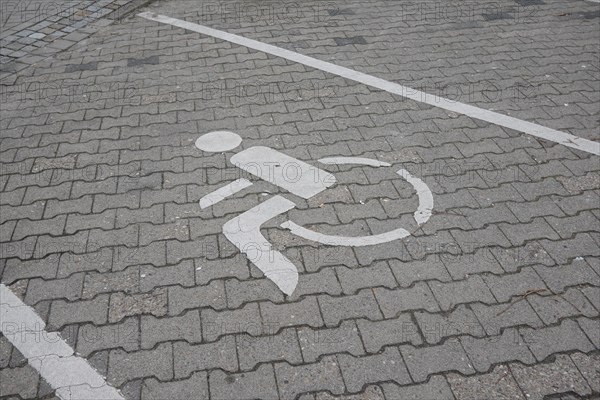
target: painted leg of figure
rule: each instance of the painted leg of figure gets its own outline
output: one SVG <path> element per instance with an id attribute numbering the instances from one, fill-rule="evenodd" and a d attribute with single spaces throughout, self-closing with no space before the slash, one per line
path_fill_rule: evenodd
<path id="1" fill-rule="evenodd" d="M 224 236 L 243 253 L 247 255 L 251 262 L 264 273 L 266 277 L 273 281 L 284 294 L 291 295 L 295 289 L 298 281 L 298 274 L 296 266 L 279 252 L 272 249 L 271 245 L 260 232 L 260 226 L 267 221 L 295 207 L 294 203 L 280 196 L 275 196 L 225 223 L 223 229 Z"/>

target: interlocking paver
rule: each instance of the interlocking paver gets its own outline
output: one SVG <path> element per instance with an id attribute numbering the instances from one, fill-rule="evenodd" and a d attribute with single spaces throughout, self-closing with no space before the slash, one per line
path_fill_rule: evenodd
<path id="1" fill-rule="evenodd" d="M 416 283 L 412 288 L 390 290 L 377 288 L 373 291 L 385 318 L 393 318 L 408 310 L 424 309 L 431 312 L 439 311 L 439 307 L 431 291 L 427 285 L 422 283 Z"/>
<path id="2" fill-rule="evenodd" d="M 159 400 L 167 398 L 178 399 L 197 397 L 200 398 L 208 398 L 209 394 L 207 375 L 205 372 L 196 372 L 189 378 L 184 380 L 169 382 L 162 382 L 155 378 L 145 379 L 142 387 L 141 398 L 151 400 Z"/>
<path id="3" fill-rule="evenodd" d="M 431 344 L 435 344 L 450 336 L 465 335 L 480 337 L 484 335 L 484 330 L 472 310 L 464 305 L 461 305 L 452 311 L 442 314 L 434 314 L 427 312 L 415 312 L 414 315 L 420 330 L 423 334 L 426 342 Z"/>
<path id="4" fill-rule="evenodd" d="M 281 398 L 294 398 L 298 395 L 307 391 L 326 390 L 334 394 L 341 394 L 344 390 L 344 382 L 338 364 L 335 357 L 324 357 L 317 363 L 298 366 L 292 366 L 285 363 L 275 364 L 275 371 L 279 392 Z"/>
<path id="5" fill-rule="evenodd" d="M 146 315 L 142 316 L 140 325 L 141 333 L 141 347 L 144 349 L 152 349 L 157 343 L 183 339 L 189 343 L 198 343 L 202 341 L 202 334 L 200 320 L 200 315 L 198 311 L 192 310 L 180 316 L 158 318 Z"/>
<path id="6" fill-rule="evenodd" d="M 171 343 L 164 343 L 151 350 L 144 350 L 136 352 L 128 353 L 122 350 L 112 350 L 109 359 L 108 374 L 107 378 L 109 382 L 119 386 L 129 380 L 146 377 L 157 377 L 159 380 L 166 381 L 173 378 L 173 351 Z"/>
<path id="7" fill-rule="evenodd" d="M 239 374 L 228 374 L 220 370 L 216 370 L 210 374 L 209 378 L 211 398 L 219 400 L 226 400 L 236 398 L 247 398 L 256 397 L 264 399 L 278 399 L 278 395 L 273 366 L 268 364 L 264 364 L 257 368 L 256 371 Z"/>
<path id="8" fill-rule="evenodd" d="M 355 358 L 351 356 L 343 354 L 337 356 L 344 380 L 346 383 L 346 387 L 349 392 L 356 392 L 361 390 L 366 384 L 384 380 L 389 380 L 397 383 L 401 385 L 411 383 L 411 380 L 398 349 L 394 347 L 390 347 L 385 349 L 381 354 Z"/>
<path id="9" fill-rule="evenodd" d="M 554 352 L 578 350 L 584 352 L 588 352 L 594 349 L 594 345 L 590 341 L 574 320 L 570 319 L 565 319 L 559 325 L 535 330 L 528 328 L 522 328 L 521 333 L 525 342 L 529 347 L 537 360 L 541 361 Z"/>
<path id="10" fill-rule="evenodd" d="M 583 396 L 591 394 L 591 389 L 585 379 L 577 369 L 573 367 L 573 362 L 567 355 L 558 355 L 554 363 L 543 364 L 539 364 L 531 366 L 523 366 L 519 364 L 511 364 L 511 370 L 514 377 L 521 389 L 529 399 L 541 399 L 548 395 L 573 392 Z"/>
<path id="11" fill-rule="evenodd" d="M 316 362 L 323 354 L 333 354 L 339 352 L 347 352 L 356 356 L 365 354 L 359 333 L 355 323 L 351 321 L 341 322 L 340 327 L 334 328 L 313 329 L 308 327 L 302 327 L 297 329 L 298 338 L 303 357 L 306 362 Z"/>
<path id="12" fill-rule="evenodd" d="M 455 373 L 448 374 L 448 382 L 456 398 L 474 400 L 484 398 L 509 399 L 525 399 L 517 383 L 511 374 L 509 368 L 504 365 L 499 365 L 487 374 L 480 375 L 469 377 L 465 377 Z"/>
<path id="13" fill-rule="evenodd" d="M 372 320 L 376 320 L 381 319 L 381 312 L 371 290 L 365 289 L 354 295 L 340 297 L 320 296 L 319 301 L 320 309 L 323 315 L 323 320 L 327 326 L 333 326 L 338 325 L 341 320 L 362 317 Z"/>
<path id="14" fill-rule="evenodd" d="M 144 9 L 227 31 L 422 90 L 435 103 L 428 105 L 236 44 L 135 16 L 113 23 L 99 17 L 132 2 L 125 0 L 72 1 L 67 15 L 42 15 L 5 6 L 0 75 L 3 91 L 0 187 L 0 278 L 86 359 L 129 399 L 202 397 L 322 400 L 339 396 L 344 400 L 396 398 L 458 399 L 592 396 L 596 377 L 590 352 L 600 348 L 599 254 L 598 156 L 462 115 L 460 101 L 596 141 L 597 33 L 592 29 L 597 13 L 592 2 L 578 2 L 565 14 L 559 3 L 518 1 L 516 6 L 491 10 L 488 3 L 468 5 L 452 1 L 443 7 L 462 11 L 450 18 L 424 2 L 417 7 L 386 2 L 317 4 L 313 1 L 297 5 L 298 15 L 289 12 L 289 2 L 256 5 L 262 12 L 253 15 L 237 0 L 207 6 L 167 1 Z M 264 145 L 317 166 L 321 157 L 358 156 L 389 162 L 392 167 L 318 165 L 334 174 L 339 183 L 307 201 L 261 181 L 207 210 L 197 203 L 206 194 L 242 176 L 229 160 L 235 151 Z M 298 208 L 265 224 L 262 234 L 299 268 L 296 291 L 288 297 L 222 234 L 225 222 L 278 193 L 295 202 Z M 324 246 L 299 238 L 278 226 L 287 218 L 311 230 L 338 235 L 368 235 L 404 226 L 411 236 L 373 247 Z M 42 379 L 29 380 L 22 355 L 9 348 L 0 363 L 18 385 L 10 385 L 10 396 L 47 398 L 55 393 Z M 424 181 L 433 192 L 433 215 L 423 226 L 415 226 L 413 214 L 418 203 L 413 187 L 394 172 L 402 168 Z M 236 132 L 244 139 L 240 148 L 208 155 L 193 145 L 199 135 L 218 129 Z M 456 113 L 436 108 L 437 95 L 453 99 Z"/>
<path id="15" fill-rule="evenodd" d="M 443 371 L 456 370 L 466 375 L 475 373 L 465 352 L 459 342 L 455 341 L 448 341 L 438 346 L 418 348 L 407 345 L 400 346 L 400 351 L 412 378 L 416 382 L 422 382 L 426 381 L 429 375 Z"/>
<path id="16" fill-rule="evenodd" d="M 292 328 L 282 330 L 278 333 L 267 332 L 266 336 L 253 337 L 247 334 L 237 335 L 236 340 L 239 362 L 241 370 L 252 370 L 259 364 L 265 362 L 286 361 L 291 364 L 298 364 L 302 362 L 302 357 L 296 331 Z"/>
<path id="17" fill-rule="evenodd" d="M 195 371 L 207 370 L 217 368 L 232 372 L 238 370 L 238 365 L 235 340 L 233 336 L 226 336 L 214 343 L 191 345 L 185 342 L 177 342 L 173 344 L 174 368 L 176 379 L 187 377 Z"/>

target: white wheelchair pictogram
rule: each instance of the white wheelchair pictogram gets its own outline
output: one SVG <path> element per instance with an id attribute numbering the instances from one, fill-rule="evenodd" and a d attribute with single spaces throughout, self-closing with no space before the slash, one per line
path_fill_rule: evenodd
<path id="1" fill-rule="evenodd" d="M 269 220 L 294 208 L 297 204 L 281 195 L 276 195 L 226 222 L 223 226 L 223 234 L 243 254 L 287 295 L 292 295 L 298 283 L 298 271 L 295 265 L 281 253 L 273 249 L 271 245 L 260 232 L 261 226 Z M 268 147 L 254 146 L 236 153 L 231 157 L 230 162 L 239 168 L 250 174 L 273 184 L 301 198 L 308 199 L 332 186 L 337 182 L 335 177 L 330 173 Z M 288 220 L 279 226 L 304 239 L 327 245 L 352 247 L 374 245 L 401 239 L 410 235 L 409 231 L 400 227 L 383 233 L 364 236 L 343 236 L 323 234 L 306 228 Z M 413 215 L 418 226 L 426 223 L 432 214 L 433 197 L 429 187 L 420 179 L 411 175 L 408 171 L 401 169 L 395 172 L 413 186 L 420 203 Z M 227 131 L 215 131 L 200 136 L 195 144 L 198 149 L 207 152 L 221 152 L 234 149 L 241 144 L 242 138 L 235 133 Z M 252 185 L 250 181 L 244 178 L 240 178 L 200 198 L 199 205 L 204 209 Z M 364 165 L 374 167 L 390 167 L 391 164 L 377 160 L 357 157 L 331 157 L 319 159 L 320 163 L 327 165 Z M 261 254 L 269 255 L 262 258 Z"/>

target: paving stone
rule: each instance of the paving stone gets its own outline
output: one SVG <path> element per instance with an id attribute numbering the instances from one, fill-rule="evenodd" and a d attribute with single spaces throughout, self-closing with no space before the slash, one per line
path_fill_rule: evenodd
<path id="1" fill-rule="evenodd" d="M 209 392 L 207 374 L 204 372 L 195 372 L 187 379 L 179 381 L 167 382 L 161 382 L 155 378 L 145 379 L 142 387 L 141 398 L 145 400 L 179 399 L 190 398 L 209 398 Z"/>
<path id="2" fill-rule="evenodd" d="M 242 399 L 249 398 L 274 399 L 278 399 L 277 388 L 273 367 L 272 365 L 264 364 L 257 368 L 255 371 L 235 374 L 228 374 L 222 371 L 218 370 L 211 372 L 209 377 L 211 398 L 217 400 Z"/>
<path id="3" fill-rule="evenodd" d="M 417 348 L 409 345 L 400 346 L 400 350 L 412 378 L 416 382 L 425 382 L 429 376 L 436 373 L 452 370 L 456 370 L 465 375 L 476 373 L 470 364 L 467 355 L 458 341 L 447 341 L 443 344 L 437 346 Z"/>
<path id="4" fill-rule="evenodd" d="M 459 254 L 440 254 L 438 256 L 445 266 L 453 280 L 460 280 L 467 279 L 470 275 L 479 274 L 483 272 L 490 272 L 494 274 L 502 274 L 504 271 L 496 259 L 490 254 L 489 249 L 480 249 L 471 254 Z"/>
<path id="5" fill-rule="evenodd" d="M 152 316 L 141 316 L 141 348 L 146 349 L 153 348 L 157 343 L 182 339 L 190 343 L 198 343 L 202 341 L 202 334 L 200 320 L 200 315 L 198 311 L 195 310 L 187 312 L 181 316 L 157 318 Z"/>
<path id="6" fill-rule="evenodd" d="M 166 259 L 166 254 L 167 242 L 155 242 L 147 246 L 132 247 L 124 246 L 113 248 L 113 256 L 112 271 L 120 271 L 132 265 L 151 264 L 155 266 L 162 266 L 167 264 Z"/>
<path id="7" fill-rule="evenodd" d="M 345 354 L 341 354 L 337 356 L 347 389 L 350 393 L 361 391 L 366 384 L 389 380 L 401 384 L 407 384 L 412 382 L 398 349 L 394 347 L 390 347 L 385 349 L 381 354 L 375 355 L 369 355 L 362 357 L 354 357 Z"/>
<path id="8" fill-rule="evenodd" d="M 201 314 L 203 336 L 206 341 L 214 341 L 223 335 L 245 332 L 255 336 L 260 335 L 263 331 L 263 324 L 261 320 L 257 303 L 250 303 L 237 310 L 215 311 L 211 309 L 202 309 Z M 270 321 L 266 317 L 265 321 Z"/>
<path id="9" fill-rule="evenodd" d="M 517 330 L 512 328 L 509 328 L 504 330 L 500 336 L 483 338 L 479 339 L 463 336 L 460 340 L 474 367 L 479 372 L 487 372 L 490 368 L 494 364 L 517 360 L 527 364 L 531 364 L 535 363 L 535 359 Z"/>
<path id="10" fill-rule="evenodd" d="M 586 287 L 580 289 L 591 303 L 592 303 L 597 310 L 600 310 L 600 288 L 596 287 Z"/>
<path id="11" fill-rule="evenodd" d="M 437 280 L 441 282 L 449 282 L 451 278 L 446 268 L 438 255 L 429 255 L 424 261 L 415 260 L 410 263 L 410 268 L 408 268 L 406 263 L 395 260 L 390 260 L 389 264 L 396 278 L 399 283 L 400 287 L 406 287 L 410 286 L 415 282 L 426 280 Z"/>
<path id="12" fill-rule="evenodd" d="M 255 301 L 267 299 L 273 302 L 278 303 L 283 302 L 283 295 L 270 279 L 263 279 L 240 281 L 236 279 L 231 279 L 226 281 L 225 285 L 227 293 L 228 308 L 237 308 L 243 304 L 253 301 Z"/>
<path id="13" fill-rule="evenodd" d="M 593 354 L 587 355 L 580 353 L 574 353 L 569 355 L 570 357 L 586 380 L 591 389 L 596 392 L 600 392 L 600 369 L 598 368 L 600 355 L 598 354 Z"/>
<path id="14" fill-rule="evenodd" d="M 547 287 L 532 267 L 526 267 L 521 269 L 518 273 L 502 275 L 485 275 L 483 278 L 495 297 L 500 302 L 507 302 L 514 296 L 520 296 L 525 294 L 531 290 L 545 289 Z"/>
<path id="15" fill-rule="evenodd" d="M 134 223 L 148 222 L 155 224 L 159 224 L 163 223 L 163 205 L 157 204 L 147 208 L 136 209 L 122 208 L 116 209 L 116 218 L 115 225 L 118 229 Z"/>
<path id="16" fill-rule="evenodd" d="M 59 259 L 57 255 L 47 257 L 51 259 L 51 258 L 55 257 L 57 261 L 57 271 L 56 276 L 59 278 L 64 278 L 69 276 L 76 272 L 87 271 L 107 272 L 111 269 L 113 262 L 113 253 L 112 249 L 102 249 L 97 252 L 78 254 L 63 253 Z"/>
<path id="17" fill-rule="evenodd" d="M 382 318 L 379 307 L 371 290 L 365 289 L 354 295 L 340 297 L 320 296 L 319 301 L 320 308 L 324 321 L 327 326 L 336 326 L 341 321 L 346 319 L 363 317 L 372 320 L 377 320 Z"/>
<path id="18" fill-rule="evenodd" d="M 282 327 L 306 325 L 313 327 L 319 327 L 323 326 L 323 322 L 316 297 L 307 297 L 296 303 L 279 304 L 275 304 L 268 302 L 260 302 L 260 313 L 262 317 L 263 324 L 269 327 L 270 332 L 276 331 Z"/>
<path id="19" fill-rule="evenodd" d="M 92 252 L 99 250 L 100 248 L 120 245 L 124 244 L 128 247 L 136 247 L 138 244 L 138 231 L 139 227 L 136 225 L 131 225 L 128 227 L 120 229 L 107 230 L 107 231 L 100 229 L 92 229 L 89 233 L 89 239 L 87 245 L 87 251 Z"/>
<path id="20" fill-rule="evenodd" d="M 119 386 L 128 381 L 139 378 L 150 377 L 155 377 L 162 381 L 167 381 L 173 379 L 173 351 L 171 343 L 164 343 L 151 350 L 145 350 L 129 353 L 122 350 L 113 350 L 110 352 L 107 382 L 113 385 Z"/>
<path id="21" fill-rule="evenodd" d="M 20 219 L 17 224 L 12 236 L 12 240 L 19 240 L 28 236 L 31 236 L 43 234 L 58 235 L 62 234 L 65 224 L 66 216 L 57 216 L 51 219 L 33 221 L 28 219 Z"/>
<path id="22" fill-rule="evenodd" d="M 468 335 L 475 337 L 485 336 L 485 332 L 471 309 L 462 304 L 452 311 L 441 314 L 433 314 L 426 312 L 415 312 L 414 316 L 422 333 L 425 337 L 425 341 L 430 344 L 437 344 L 449 336 Z"/>
<path id="23" fill-rule="evenodd" d="M 451 373 L 447 375 L 448 382 L 456 398 L 468 400 L 476 400 L 486 398 L 503 400 L 514 399 L 525 399 L 517 383 L 513 377 L 509 368 L 505 365 L 499 365 L 490 372 L 486 374 L 469 377 L 465 377 L 455 373 Z"/>
<path id="24" fill-rule="evenodd" d="M 536 272 L 540 275 L 548 287 L 555 293 L 563 292 L 566 287 L 589 283 L 600 287 L 600 277 L 582 260 L 577 260 L 577 259 L 568 264 L 553 267 L 539 266 L 535 267 Z"/>
<path id="25" fill-rule="evenodd" d="M 297 329 L 298 338 L 303 357 L 306 362 L 316 362 L 323 354 L 331 354 L 344 351 L 356 356 L 365 354 L 363 348 L 355 323 L 351 321 L 341 322 L 339 328 L 332 328 L 314 329 L 306 327 L 302 327 Z"/>
<path id="26" fill-rule="evenodd" d="M 110 304 L 108 311 L 109 322 L 117 322 L 127 316 L 146 314 L 151 314 L 155 316 L 164 316 L 167 312 L 167 294 L 165 290 L 161 289 L 157 289 L 151 293 L 137 294 L 131 294 L 115 293 L 111 295 Z"/>
<path id="27" fill-rule="evenodd" d="M 207 370 L 218 368 L 226 371 L 233 372 L 238 370 L 238 363 L 235 340 L 233 336 L 226 336 L 213 343 L 192 345 L 185 342 L 176 342 L 173 344 L 174 364 L 175 378 L 178 379 L 188 377 L 195 371 Z"/>
<path id="28" fill-rule="evenodd" d="M 97 326 L 93 324 L 89 324 L 81 325 L 78 330 L 77 343 L 76 351 L 83 356 L 87 356 L 96 351 L 100 350 L 120 348 L 128 352 L 139 350 L 139 323 L 137 318 L 128 318 L 117 324 L 105 325 Z"/>
<path id="29" fill-rule="evenodd" d="M 588 352 L 594 349 L 594 345 L 589 341 L 585 334 L 574 320 L 566 319 L 557 326 L 543 328 L 535 330 L 528 328 L 522 328 L 520 331 L 524 340 L 538 361 L 542 361 L 547 357 L 552 354 L 564 351 L 578 350 L 584 352 Z"/>
<path id="30" fill-rule="evenodd" d="M 315 272 L 324 267 L 329 266 L 343 265 L 351 267 L 356 266 L 357 262 L 352 249 L 345 247 L 336 247 L 320 246 L 316 248 L 312 247 L 303 248 L 302 253 L 305 269 L 309 272 Z"/>
<path id="31" fill-rule="evenodd" d="M 408 314 L 401 314 L 398 318 L 373 322 L 366 320 L 357 320 L 357 324 L 359 328 L 363 342 L 368 353 L 374 353 L 379 352 L 382 347 L 390 345 L 394 345 L 406 343 L 410 343 L 414 345 L 421 345 L 423 341 L 416 325 Z"/>
<path id="32" fill-rule="evenodd" d="M 388 290 L 381 288 L 377 288 L 373 291 L 385 318 L 395 318 L 405 311 L 412 310 L 424 309 L 431 312 L 439 311 L 439 307 L 431 291 L 427 285 L 423 283 L 417 283 L 412 288 Z"/>
<path id="33" fill-rule="evenodd" d="M 520 364 L 511 364 L 510 368 L 515 379 L 527 399 L 542 399 L 549 395 L 572 392 L 585 396 L 591 394 L 591 389 L 586 382 L 584 378 L 575 367 L 568 355 L 558 355 L 554 362 L 529 366 L 523 366 Z"/>
<path id="34" fill-rule="evenodd" d="M 381 386 L 387 399 L 428 400 L 434 399 L 441 400 L 454 400 L 454 397 L 446 379 L 441 376 L 437 375 L 432 377 L 431 377 L 427 383 L 419 384 L 415 385 L 401 386 L 389 383 L 383 383 Z"/>
<path id="35" fill-rule="evenodd" d="M 568 290 L 563 294 L 551 296 L 540 296 L 538 295 L 528 296 L 528 301 L 541 319 L 547 325 L 551 325 L 556 323 L 566 317 L 570 317 L 582 315 L 589 317 L 595 317 L 599 314 L 579 289 L 573 288 Z"/>
<path id="36" fill-rule="evenodd" d="M 572 239 L 557 241 L 543 241 L 541 242 L 544 248 L 556 262 L 559 265 L 563 265 L 578 257 L 593 256 L 600 256 L 600 248 L 594 241 L 590 235 L 586 234 L 578 234 Z"/>
<path id="37" fill-rule="evenodd" d="M 511 202 L 507 203 L 508 208 L 516 215 L 520 222 L 529 222 L 536 217 L 547 216 L 563 217 L 564 215 L 559 206 L 562 207 L 561 202 L 556 203 L 556 202 L 548 198 L 542 198 L 537 201 L 533 202 L 515 203 Z"/>
<path id="38" fill-rule="evenodd" d="M 101 293 L 108 293 L 118 291 L 122 291 L 126 293 L 137 293 L 139 290 L 139 269 L 134 266 L 123 271 L 102 273 L 90 272 L 86 274 L 83 286 L 82 297 L 85 298 L 92 298 Z"/>
<path id="39" fill-rule="evenodd" d="M 0 371 L 0 377 L 3 383 L 2 396 L 9 396 L 13 395 L 22 398 L 30 398 L 32 399 L 36 397 L 39 378 L 37 371 L 28 365 L 15 368 L 5 368 Z"/>
<path id="40" fill-rule="evenodd" d="M 238 335 L 236 340 L 240 369 L 246 371 L 254 369 L 258 363 L 279 361 L 284 360 L 291 364 L 298 364 L 302 362 L 302 357 L 295 329 L 291 328 L 282 330 L 278 333 L 273 332 L 269 332 L 264 336 L 253 337 L 246 334 Z"/>
<path id="41" fill-rule="evenodd" d="M 547 217 L 545 218 L 555 231 L 559 234 L 561 238 L 567 239 L 571 238 L 574 234 L 587 231 L 594 232 L 598 224 L 598 219 L 590 212 L 584 211 L 575 216 L 561 218 Z"/>
<path id="42" fill-rule="evenodd" d="M 85 196 L 75 200 L 67 200 L 63 201 L 51 199 L 47 201 L 46 207 L 44 211 L 44 218 L 51 218 L 57 215 L 62 214 L 70 214 L 72 213 L 87 214 L 91 213 L 92 209 L 92 196 Z"/>
<path id="43" fill-rule="evenodd" d="M 84 274 L 75 274 L 70 277 L 65 279 L 48 280 L 38 279 L 31 279 L 28 284 L 25 300 L 26 304 L 35 304 L 43 300 L 48 300 L 52 299 L 65 298 L 71 301 L 80 299 L 83 285 Z"/>
<path id="44" fill-rule="evenodd" d="M 71 302 L 67 302 L 63 300 L 54 300 L 52 304 L 49 320 L 49 325 L 55 330 L 67 324 L 85 322 L 91 322 L 98 325 L 103 324 L 107 322 L 107 315 L 109 295 L 101 295 L 91 300 L 87 300 Z"/>
<path id="45" fill-rule="evenodd" d="M 196 274 L 196 281 L 198 285 L 204 285 L 214 279 L 233 277 L 243 280 L 249 278 L 249 271 L 246 260 L 242 260 L 239 256 L 227 259 L 211 260 L 202 259 L 200 260 L 195 260 Z"/>
<path id="46" fill-rule="evenodd" d="M 334 396 L 326 392 L 321 392 L 316 395 L 316 400 L 384 400 L 385 398 L 382 390 L 379 386 L 375 386 L 371 385 L 366 387 L 365 389 L 356 394 L 343 395 L 339 396 Z M 303 399 L 302 395 L 300 398 L 302 400 L 309 400 L 310 398 Z"/>
<path id="47" fill-rule="evenodd" d="M 488 335 L 494 336 L 499 334 L 503 328 L 523 325 L 527 325 L 534 328 L 538 328 L 544 325 L 533 309 L 527 301 L 517 301 L 508 304 L 500 304 L 492 306 L 488 306 L 481 304 L 472 304 L 471 308 L 475 314 Z"/>
<path id="48" fill-rule="evenodd" d="M 275 364 L 275 373 L 280 397 L 285 399 L 294 398 L 298 395 L 305 392 L 325 390 L 335 394 L 340 394 L 344 392 L 344 382 L 336 358 L 332 356 L 324 357 L 317 363 L 297 366 L 292 366 L 286 363 L 281 363 Z"/>
<path id="49" fill-rule="evenodd" d="M 316 273 L 306 273 L 300 274 L 298 284 L 293 294 L 287 300 L 295 301 L 307 295 L 321 293 L 326 293 L 330 295 L 335 296 L 342 294 L 342 289 L 339 281 L 333 269 L 327 268 L 328 269 L 323 269 Z"/>
<path id="50" fill-rule="evenodd" d="M 396 281 L 387 263 L 383 262 L 378 262 L 369 267 L 357 268 L 337 267 L 336 270 L 340 282 L 345 294 L 354 294 L 360 289 L 370 287 L 384 286 L 391 289 L 397 286 Z"/>
<path id="51" fill-rule="evenodd" d="M 193 262 L 190 260 L 186 260 L 176 265 L 160 267 L 156 267 L 149 265 L 140 266 L 139 272 L 140 280 L 139 287 L 142 292 L 150 291 L 157 287 L 165 286 L 178 285 L 186 287 L 193 286 L 195 281 L 195 272 Z"/>
<path id="52" fill-rule="evenodd" d="M 462 281 L 446 283 L 433 282 L 429 282 L 432 291 L 439 303 L 442 310 L 449 310 L 458 304 L 462 304 L 476 302 L 482 302 L 487 304 L 491 304 L 495 303 L 493 296 L 489 289 L 483 280 L 480 275 L 473 275 Z"/>

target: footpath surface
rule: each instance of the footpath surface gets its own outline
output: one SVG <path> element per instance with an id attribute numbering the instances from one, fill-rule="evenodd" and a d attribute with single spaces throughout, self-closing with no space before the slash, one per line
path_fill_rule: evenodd
<path id="1" fill-rule="evenodd" d="M 41 56 L 3 51 L 2 69 L 2 109 L 0 121 L 0 301 L 1 305 L 0 376 L 2 398 L 77 398 L 174 399 L 457 399 L 572 399 L 600 397 L 600 158 L 594 150 L 599 141 L 599 4 L 587 1 L 414 2 L 356 1 L 305 2 L 181 1 L 156 1 L 117 21 L 99 16 L 94 29 Z M 290 61 L 290 53 L 265 51 L 198 32 L 197 26 L 214 28 L 388 81 L 385 89 L 344 78 L 344 68 L 323 71 L 324 65 Z M 480 109 L 523 120 L 518 130 L 474 117 Z M 571 136 L 542 138 L 528 122 Z M 2 21 L 19 36 L 25 28 L 14 17 Z M 161 15 L 192 23 L 184 29 Z M 214 141 L 205 133 L 229 131 Z M 407 91 L 403 96 L 394 92 L 399 84 Z"/>

